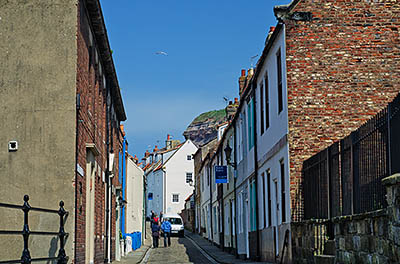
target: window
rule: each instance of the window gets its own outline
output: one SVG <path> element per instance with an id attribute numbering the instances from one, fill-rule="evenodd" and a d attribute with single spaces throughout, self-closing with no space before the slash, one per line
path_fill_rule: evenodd
<path id="1" fill-rule="evenodd" d="M 153 193 L 148 193 L 148 200 L 153 200 Z"/>
<path id="2" fill-rule="evenodd" d="M 259 87 L 260 89 L 260 124 L 261 134 L 265 133 L 264 132 L 264 86 L 262 82 L 261 82 Z"/>
<path id="3" fill-rule="evenodd" d="M 265 86 L 264 84 L 265 92 L 265 119 L 266 117 L 265 124 L 266 128 L 264 129 L 268 129 L 269 127 L 269 85 L 268 72 L 266 72 L 265 75 Z"/>
<path id="4" fill-rule="evenodd" d="M 280 162 L 281 184 L 281 201 L 282 207 L 281 205 L 282 211 L 282 223 L 286 221 L 286 205 L 285 203 L 286 199 L 285 194 L 286 196 L 285 187 L 285 177 L 284 166 L 284 162 L 282 159 Z"/>
<path id="5" fill-rule="evenodd" d="M 268 225 L 270 226 L 272 225 L 271 206 L 272 202 L 271 204 L 271 176 L 269 168 L 267 171 L 267 186 L 268 194 L 267 192 L 268 209 Z"/>
<path id="6" fill-rule="evenodd" d="M 242 218 L 243 216 L 242 217 L 243 207 L 243 200 L 242 193 L 241 191 L 238 195 L 238 219 L 237 217 L 238 223 L 238 230 L 239 228 L 238 232 L 239 234 L 243 232 Z"/>
<path id="7" fill-rule="evenodd" d="M 191 155 L 187 155 L 187 159 L 188 161 L 192 160 L 192 156 Z"/>
<path id="8" fill-rule="evenodd" d="M 178 203 L 179 201 L 179 194 L 172 194 L 172 202 L 174 203 Z"/>
<path id="9" fill-rule="evenodd" d="M 263 173 L 261 174 L 262 182 L 262 188 L 263 192 L 262 190 L 263 198 L 262 196 L 263 204 L 263 213 L 264 227 L 268 227 L 267 226 L 266 220 L 267 222 L 266 216 L 267 214 L 265 194 L 266 194 L 265 179 L 265 174 Z"/>
<path id="10" fill-rule="evenodd" d="M 282 81 L 282 72 L 281 54 L 281 50 L 279 49 L 276 55 L 277 63 L 278 85 L 278 113 L 280 113 L 283 109 L 283 100 Z"/>
<path id="11" fill-rule="evenodd" d="M 201 187 L 202 189 L 200 190 L 204 191 L 204 187 L 205 175 L 204 170 L 201 174 L 201 180 L 200 178 L 201 182 Z"/>
<path id="12" fill-rule="evenodd" d="M 253 103 L 253 99 L 251 99 L 248 104 L 247 114 L 248 130 L 248 137 L 249 151 L 254 145 L 254 118 Z"/>
<path id="13" fill-rule="evenodd" d="M 192 175 L 192 173 L 191 172 L 187 172 L 186 175 L 186 183 L 188 183 L 193 182 Z"/>

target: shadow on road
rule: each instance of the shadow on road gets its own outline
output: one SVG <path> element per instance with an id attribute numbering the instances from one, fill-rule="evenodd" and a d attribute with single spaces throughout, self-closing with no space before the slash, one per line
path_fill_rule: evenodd
<path id="1" fill-rule="evenodd" d="M 211 263 L 193 244 L 188 238 L 182 237 L 178 239 L 178 243 L 184 245 L 185 249 L 186 249 L 186 253 L 189 257 L 189 262 L 197 264 L 197 263 L 201 264 L 206 263 Z"/>

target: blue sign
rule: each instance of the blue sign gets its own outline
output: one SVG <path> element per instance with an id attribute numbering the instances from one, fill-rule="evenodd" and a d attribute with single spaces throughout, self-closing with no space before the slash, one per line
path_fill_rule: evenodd
<path id="1" fill-rule="evenodd" d="M 216 183 L 228 183 L 227 170 L 227 166 L 215 166 L 215 177 Z"/>

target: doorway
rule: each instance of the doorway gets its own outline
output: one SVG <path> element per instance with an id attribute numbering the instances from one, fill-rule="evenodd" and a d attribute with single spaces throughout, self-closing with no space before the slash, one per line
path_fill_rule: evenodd
<path id="1" fill-rule="evenodd" d="M 96 163 L 95 158 L 92 152 L 88 150 L 87 154 L 86 169 L 86 216 L 85 220 L 86 226 L 85 232 L 86 236 L 85 245 L 86 250 L 85 253 L 85 263 L 90 264 L 94 263 L 94 249 L 95 227 L 94 218 L 95 210 L 95 183 Z"/>
<path id="2" fill-rule="evenodd" d="M 275 255 L 278 256 L 279 254 L 279 232 L 278 228 L 280 209 L 278 193 L 278 183 L 277 179 L 274 179 L 275 193 L 275 211 L 276 209 L 275 216 L 274 234 L 275 242 L 274 240 L 275 248 Z"/>

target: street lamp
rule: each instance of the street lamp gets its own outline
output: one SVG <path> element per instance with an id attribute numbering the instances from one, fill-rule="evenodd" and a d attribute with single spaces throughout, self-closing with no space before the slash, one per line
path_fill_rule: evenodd
<path id="1" fill-rule="evenodd" d="M 231 162 L 231 160 L 232 148 L 228 145 L 230 144 L 227 144 L 224 150 L 226 158 L 226 160 L 227 164 L 231 166 L 236 170 L 236 164 L 235 162 Z"/>
<path id="2" fill-rule="evenodd" d="M 119 204 L 120 208 L 124 208 L 124 207 L 127 203 L 127 202 L 125 199 L 124 201 L 122 197 L 119 197 L 118 200 L 118 206 Z"/>

